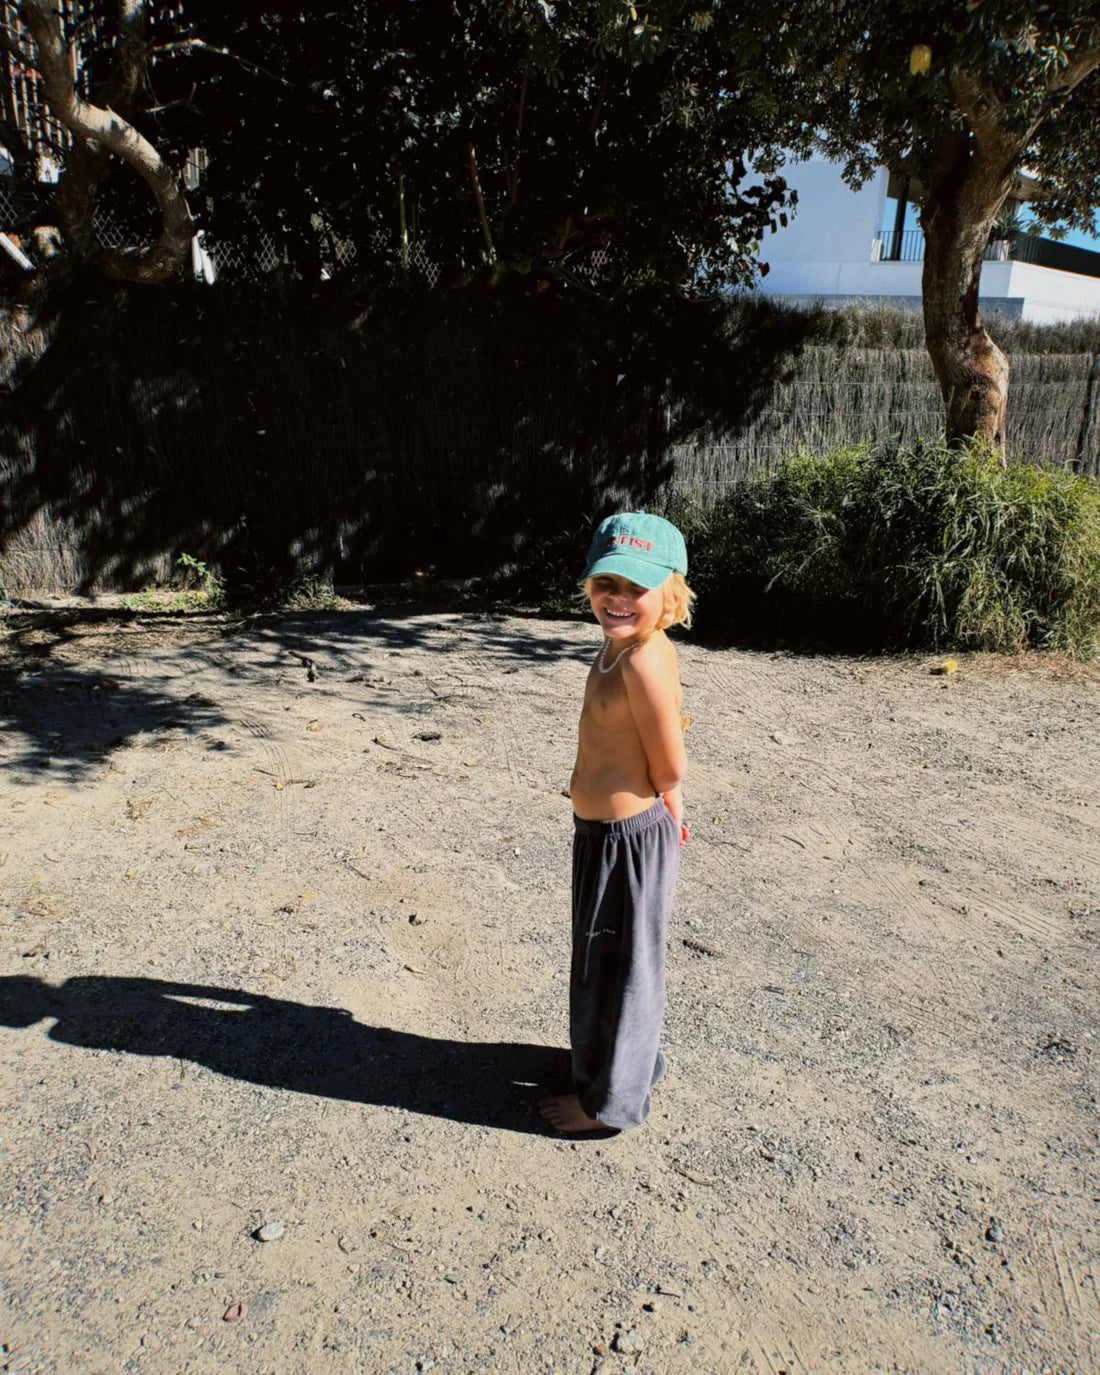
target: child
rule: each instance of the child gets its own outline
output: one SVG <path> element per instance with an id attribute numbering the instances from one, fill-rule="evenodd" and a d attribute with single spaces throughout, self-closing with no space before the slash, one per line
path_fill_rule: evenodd
<path id="1" fill-rule="evenodd" d="M 572 965 L 570 987 L 570 1037 L 574 1093 L 545 1098 L 539 1107 L 548 1124 L 562 1132 L 639 1126 L 648 1116 L 650 1090 L 663 1078 L 664 1064 L 659 1048 L 664 1012 L 666 927 L 687 828 L 683 825 L 681 784 L 686 770 L 677 657 L 664 629 L 678 623 L 689 624 L 692 595 L 686 584 L 687 560 L 683 537 L 673 524 L 657 516 L 632 511 L 604 519 L 593 538 L 584 575 L 584 591 L 605 638 L 588 676 L 570 791 L 574 809 Z"/>

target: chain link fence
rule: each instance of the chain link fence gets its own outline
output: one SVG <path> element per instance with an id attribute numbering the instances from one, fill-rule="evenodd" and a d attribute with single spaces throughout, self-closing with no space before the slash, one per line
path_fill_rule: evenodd
<path id="1" fill-rule="evenodd" d="M 259 284 L 292 266 L 291 246 L 271 232 L 257 214 L 247 215 L 235 237 L 221 237 L 211 231 L 199 231 L 191 266 L 195 279 L 248 285 Z M 432 257 L 429 246 L 419 239 L 409 242 L 404 264 L 393 237 L 378 230 L 366 235 L 362 244 L 337 234 L 319 218 L 315 228 L 319 245 L 322 278 L 332 277 L 361 261 L 389 262 L 394 271 L 434 290 L 444 277 L 441 263 Z M 34 221 L 49 222 L 57 213 L 51 208 L 52 188 L 44 187 L 20 195 L 0 177 L 0 231 L 19 239 Z M 94 233 L 99 246 L 109 250 L 139 253 L 153 246 L 155 234 L 149 224 L 136 223 L 111 208 L 99 207 L 94 214 Z M 568 273 L 586 286 L 598 287 L 614 265 L 613 254 L 600 247 L 568 263 Z"/>

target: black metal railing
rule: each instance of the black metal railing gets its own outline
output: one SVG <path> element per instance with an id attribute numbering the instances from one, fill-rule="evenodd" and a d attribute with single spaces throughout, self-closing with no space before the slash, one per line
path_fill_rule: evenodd
<path id="1" fill-rule="evenodd" d="M 992 237 L 983 254 L 985 261 L 1018 261 L 1100 279 L 1100 252 L 1065 244 L 1042 236 L 1018 232 Z M 874 261 L 919 262 L 924 259 L 924 235 L 920 229 L 897 231 L 883 228 L 876 237 L 873 252 Z"/>
<path id="2" fill-rule="evenodd" d="M 1009 238 L 1010 257 L 1014 260 L 1092 277 L 1100 277 L 1100 252 L 1068 244 L 1040 236 L 1016 233 Z"/>
<path id="3" fill-rule="evenodd" d="M 920 229 L 899 231 L 883 229 L 879 232 L 876 242 L 877 252 L 875 256 L 880 261 L 911 262 L 922 261 L 924 256 L 924 235 Z"/>

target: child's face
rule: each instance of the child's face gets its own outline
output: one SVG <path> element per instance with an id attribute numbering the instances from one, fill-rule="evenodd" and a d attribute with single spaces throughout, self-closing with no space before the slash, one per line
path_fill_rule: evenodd
<path id="1" fill-rule="evenodd" d="M 618 640 L 631 639 L 649 634 L 656 629 L 665 609 L 665 594 L 663 588 L 647 589 L 617 575 L 601 574 L 593 578 L 590 593 L 590 603 L 593 613 L 607 638 Z"/>

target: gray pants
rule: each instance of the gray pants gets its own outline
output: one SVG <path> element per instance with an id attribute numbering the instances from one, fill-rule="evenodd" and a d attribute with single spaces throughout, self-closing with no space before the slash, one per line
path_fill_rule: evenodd
<path id="1" fill-rule="evenodd" d="M 622 821 L 589 821 L 574 816 L 572 961 L 570 991 L 570 1037 L 574 1086 L 585 1113 L 612 1127 L 627 1128 L 644 1123 L 650 1109 L 650 1090 L 663 1078 L 664 1064 L 659 1048 L 664 1013 L 666 928 L 679 868 L 679 829 L 660 798 L 648 810 Z"/>

